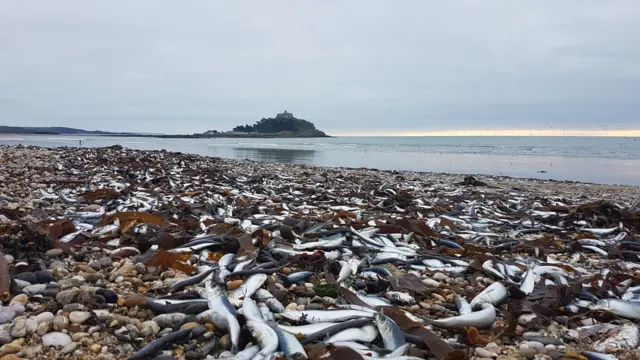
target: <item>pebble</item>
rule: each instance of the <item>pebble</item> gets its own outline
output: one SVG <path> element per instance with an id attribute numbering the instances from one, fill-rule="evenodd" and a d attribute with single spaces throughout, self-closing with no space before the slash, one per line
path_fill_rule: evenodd
<path id="1" fill-rule="evenodd" d="M 48 271 L 44 270 L 40 271 L 33 272 L 36 277 L 38 283 L 45 283 L 55 282 L 56 280 L 52 274 Z"/>
<path id="2" fill-rule="evenodd" d="M 225 350 L 229 350 L 231 347 L 231 340 L 229 334 L 226 334 L 222 336 L 219 341 L 220 348 L 224 349 Z"/>
<path id="3" fill-rule="evenodd" d="M 91 313 L 86 311 L 74 311 L 69 314 L 69 319 L 71 323 L 76 324 L 84 324 L 87 320 L 91 318 Z"/>
<path id="4" fill-rule="evenodd" d="M 41 336 L 47 333 L 53 329 L 53 320 L 51 319 L 52 320 L 47 320 L 43 321 L 37 326 L 36 333 Z"/>
<path id="5" fill-rule="evenodd" d="M 284 308 L 287 310 L 296 310 L 297 308 L 297 304 L 295 303 L 290 303 Z"/>
<path id="6" fill-rule="evenodd" d="M 88 347 L 89 351 L 96 353 L 100 353 L 102 350 L 102 346 L 99 344 L 92 344 Z"/>
<path id="7" fill-rule="evenodd" d="M 544 350 L 545 346 L 545 345 L 540 342 L 536 341 L 529 341 L 525 344 L 530 348 L 536 350 L 537 352 L 541 352 Z"/>
<path id="8" fill-rule="evenodd" d="M 3 345 L 0 348 L 0 356 L 3 356 L 7 354 L 13 354 L 17 353 L 21 351 L 23 347 L 21 345 L 10 343 Z"/>
<path id="9" fill-rule="evenodd" d="M 9 306 L 11 308 L 16 312 L 16 315 L 20 315 L 24 313 L 26 310 L 25 306 L 19 303 L 10 303 Z"/>
<path id="10" fill-rule="evenodd" d="M 27 335 L 27 320 L 25 319 L 16 319 L 11 325 L 10 330 L 9 328 L 10 334 L 13 338 L 21 338 Z"/>
<path id="11" fill-rule="evenodd" d="M 32 334 L 36 332 L 38 326 L 38 322 L 34 319 L 36 318 L 31 318 L 26 320 L 27 332 L 27 334 Z"/>
<path id="12" fill-rule="evenodd" d="M 437 281 L 436 280 L 427 278 L 428 279 L 423 279 L 422 282 L 425 286 L 432 288 L 438 288 L 440 285 L 441 284 Z"/>
<path id="13" fill-rule="evenodd" d="M 14 354 L 7 354 L 9 355 L 5 355 L 1 357 L 0 356 L 0 360 L 22 360 L 21 358 Z"/>
<path id="14" fill-rule="evenodd" d="M 18 274 L 14 277 L 14 281 L 16 279 L 25 281 L 30 283 L 31 284 L 35 284 L 37 283 L 37 279 L 34 273 L 30 272 L 25 272 L 23 273 Z"/>
<path id="15" fill-rule="evenodd" d="M 57 257 L 63 255 L 63 253 L 64 253 L 62 249 L 55 248 L 47 251 L 46 251 L 45 255 L 51 257 Z"/>
<path id="16" fill-rule="evenodd" d="M 157 323 L 160 328 L 171 328 L 175 325 L 181 323 L 187 315 L 180 313 L 173 313 L 171 314 L 164 314 L 156 316 L 152 320 Z"/>
<path id="17" fill-rule="evenodd" d="M 519 349 L 519 354 L 525 358 L 529 359 L 533 359 L 536 356 L 537 352 L 536 350 L 528 347 L 525 348 L 521 347 Z"/>
<path id="18" fill-rule="evenodd" d="M 42 294 L 48 286 L 45 284 L 35 284 L 33 285 L 29 285 L 22 289 L 23 291 L 27 296 L 31 297 L 38 294 Z"/>
<path id="19" fill-rule="evenodd" d="M 114 291 L 100 288 L 101 289 L 97 289 L 95 293 L 99 295 L 103 296 L 107 303 L 117 303 L 118 297 L 118 296 Z"/>
<path id="20" fill-rule="evenodd" d="M 231 281 L 228 281 L 226 284 L 227 289 L 230 290 L 237 289 L 243 282 L 243 280 L 235 280 Z"/>
<path id="21" fill-rule="evenodd" d="M 24 305 L 26 305 L 28 302 L 28 296 L 25 294 L 20 294 L 18 295 L 17 295 L 10 300 L 10 304 L 14 303 L 18 303 Z"/>
<path id="22" fill-rule="evenodd" d="M 57 331 L 63 330 L 68 328 L 70 322 L 68 318 L 62 315 L 59 315 L 54 317 L 53 322 L 53 328 L 56 332 Z"/>
<path id="23" fill-rule="evenodd" d="M 86 332 L 75 332 L 71 337 L 73 341 L 79 341 L 84 338 L 90 335 Z"/>
<path id="24" fill-rule="evenodd" d="M 560 330 L 560 331 L 562 338 L 567 342 L 578 341 L 580 338 L 578 331 L 571 329 L 564 329 L 564 328 Z"/>
<path id="25" fill-rule="evenodd" d="M 43 345 L 39 344 L 37 345 L 25 347 L 22 351 L 24 354 L 24 358 L 29 359 L 34 359 L 41 351 L 42 353 L 42 346 Z"/>
<path id="26" fill-rule="evenodd" d="M 71 343 L 72 341 L 70 336 L 64 333 L 60 332 L 52 332 L 46 334 L 42 336 L 42 342 L 43 346 L 48 347 L 64 347 Z"/>
<path id="27" fill-rule="evenodd" d="M 16 315 L 16 310 L 11 307 L 0 307 L 0 324 L 3 324 L 11 322 L 15 317 Z"/>
<path id="28" fill-rule="evenodd" d="M 71 342 L 71 343 L 65 346 L 60 352 L 62 354 L 69 354 L 76 350 L 76 349 L 78 346 L 79 345 L 75 342 Z"/>
<path id="29" fill-rule="evenodd" d="M 175 276 L 175 272 L 172 270 L 167 270 L 163 272 L 162 272 L 160 276 L 162 280 L 163 279 L 174 278 Z"/>
<path id="30" fill-rule="evenodd" d="M 492 358 L 497 357 L 497 354 L 494 353 L 486 349 L 480 347 L 476 347 L 475 350 L 475 354 L 480 357 L 487 358 Z"/>
<path id="31" fill-rule="evenodd" d="M 72 290 L 68 290 L 60 291 L 56 296 L 56 301 L 62 305 L 66 305 L 74 302 L 74 301 L 80 292 L 80 290 L 74 289 L 70 289 Z"/>

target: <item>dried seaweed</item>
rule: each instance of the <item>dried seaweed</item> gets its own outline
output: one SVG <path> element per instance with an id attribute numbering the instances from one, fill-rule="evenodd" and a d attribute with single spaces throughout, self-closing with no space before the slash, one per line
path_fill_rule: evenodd
<path id="1" fill-rule="evenodd" d="M 117 198 L 121 195 L 120 192 L 107 188 L 102 188 L 104 189 L 99 189 L 92 192 L 88 192 L 80 195 L 87 201 L 92 201 L 100 199 L 109 198 Z"/>
<path id="2" fill-rule="evenodd" d="M 190 259 L 192 254 L 191 252 L 172 252 L 164 250 L 159 250 L 153 254 L 150 258 L 144 261 L 145 265 L 155 266 L 159 267 L 160 266 L 166 267 L 181 271 L 185 273 L 189 274 L 195 271 L 195 267 L 184 263 L 186 261 Z"/>

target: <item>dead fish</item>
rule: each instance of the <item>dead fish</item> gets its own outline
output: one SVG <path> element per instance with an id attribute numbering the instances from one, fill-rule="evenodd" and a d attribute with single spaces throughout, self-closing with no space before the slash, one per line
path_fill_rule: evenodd
<path id="1" fill-rule="evenodd" d="M 370 312 L 351 310 L 309 310 L 305 311 L 293 310 L 285 310 L 279 315 L 286 319 L 297 322 L 302 321 L 309 323 L 341 322 L 353 319 L 369 318 L 373 318 L 374 314 Z"/>
<path id="2" fill-rule="evenodd" d="M 492 326 L 496 319 L 496 309 L 489 303 L 483 303 L 481 306 L 482 310 L 463 315 L 442 319 L 432 320 L 432 324 L 435 326 L 448 329 L 457 329 L 465 327 L 474 327 L 480 329 L 488 328 Z"/>
<path id="3" fill-rule="evenodd" d="M 473 308 L 479 307 L 482 303 L 488 303 L 496 306 L 503 302 L 508 297 L 508 292 L 506 288 L 502 283 L 498 282 L 494 282 L 473 298 L 469 305 Z"/>
<path id="4" fill-rule="evenodd" d="M 271 355 L 273 353 L 278 349 L 279 340 L 276 332 L 265 322 L 261 320 L 259 321 L 251 320 L 247 322 L 247 326 L 249 329 L 254 339 L 257 340 L 260 345 L 261 349 L 256 356 L 266 357 Z"/>
<path id="5" fill-rule="evenodd" d="M 458 310 L 458 314 L 461 315 L 466 315 L 471 313 L 472 312 L 472 308 L 469 302 L 465 299 L 459 295 L 455 294 L 454 302 Z"/>
<path id="6" fill-rule="evenodd" d="M 377 313 L 374 318 L 374 322 L 382 338 L 385 348 L 392 351 L 402 346 L 406 343 L 404 334 L 393 320 L 384 315 L 380 313 Z"/>
<path id="7" fill-rule="evenodd" d="M 368 324 L 361 327 L 355 328 L 346 329 L 335 334 L 330 337 L 324 343 L 333 343 L 341 341 L 355 341 L 362 342 L 366 343 L 374 341 L 378 335 L 378 331 L 376 327 L 372 324 Z"/>
<path id="8" fill-rule="evenodd" d="M 229 295 L 228 299 L 231 304 L 237 307 L 241 306 L 244 298 L 247 297 L 251 297 L 255 292 L 259 288 L 263 285 L 267 278 L 267 274 L 254 274 L 248 278 L 236 289 L 232 291 Z"/>
<path id="9" fill-rule="evenodd" d="M 590 310 L 595 310 L 600 309 L 609 311 L 619 316 L 624 317 L 629 319 L 640 320 L 640 302 L 636 301 L 627 301 L 619 299 L 603 299 L 594 304 L 589 306 Z"/>
<path id="10" fill-rule="evenodd" d="M 392 301 L 401 305 L 411 305 L 416 304 L 416 302 L 415 298 L 408 294 L 403 292 L 395 291 L 388 291 L 384 293 L 384 297 Z"/>

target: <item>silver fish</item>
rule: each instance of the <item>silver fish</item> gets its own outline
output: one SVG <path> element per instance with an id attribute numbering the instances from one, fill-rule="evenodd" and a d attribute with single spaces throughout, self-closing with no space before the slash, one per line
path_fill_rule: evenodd
<path id="1" fill-rule="evenodd" d="M 254 293 L 253 297 L 257 300 L 263 302 L 268 306 L 270 310 L 274 312 L 279 313 L 285 310 L 284 305 L 279 301 L 266 289 L 260 288 Z"/>
<path id="2" fill-rule="evenodd" d="M 267 278 L 267 274 L 254 274 L 248 278 L 236 289 L 232 291 L 229 295 L 229 302 L 237 307 L 241 306 L 244 298 L 250 297 L 263 285 Z"/>
<path id="3" fill-rule="evenodd" d="M 378 331 L 376 327 L 371 324 L 369 324 L 361 327 L 357 328 L 346 329 L 335 334 L 325 341 L 325 343 L 334 343 L 340 341 L 357 341 L 366 343 L 374 341 L 378 335 Z"/>
<path id="4" fill-rule="evenodd" d="M 498 282 L 494 282 L 473 298 L 469 305 L 474 309 L 484 303 L 488 303 L 495 306 L 499 304 L 507 298 L 508 294 L 506 287 L 502 283 Z"/>
<path id="5" fill-rule="evenodd" d="M 433 320 L 432 323 L 434 326 L 448 329 L 457 329 L 465 327 L 475 327 L 481 329 L 491 327 L 496 319 L 496 309 L 490 303 L 483 303 L 481 306 L 482 310 L 463 315 L 442 319 Z"/>
<path id="6" fill-rule="evenodd" d="M 341 322 L 354 319 L 365 318 L 373 318 L 374 314 L 370 312 L 351 310 L 309 310 L 305 311 L 293 310 L 285 310 L 279 315 L 284 318 L 293 321 L 301 321 L 303 318 L 305 322 L 310 323 L 333 322 Z"/>
<path id="7" fill-rule="evenodd" d="M 458 295 L 456 295 L 454 299 L 455 304 L 458 309 L 458 314 L 461 315 L 466 315 L 471 313 L 472 312 L 472 308 L 470 304 L 467 300 L 462 297 Z"/>
<path id="8" fill-rule="evenodd" d="M 273 353 L 278 349 L 279 340 L 277 335 L 275 331 L 265 322 L 261 320 L 259 321 L 252 320 L 247 322 L 247 326 L 249 329 L 254 339 L 257 340 L 260 345 L 261 349 L 256 356 L 264 357 L 269 356 Z"/>
<path id="9" fill-rule="evenodd" d="M 394 350 L 406 343 L 405 339 L 404 334 L 393 320 L 392 320 L 383 314 L 379 313 L 374 316 L 374 322 L 382 338 L 385 348 L 389 350 Z"/>

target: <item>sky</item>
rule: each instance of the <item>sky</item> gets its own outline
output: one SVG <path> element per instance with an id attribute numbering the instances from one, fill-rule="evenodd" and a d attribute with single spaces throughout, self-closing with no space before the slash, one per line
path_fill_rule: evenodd
<path id="1" fill-rule="evenodd" d="M 192 1 L 124 0 L 102 1 L 85 0 L 31 1 L 0 0 L 0 125 L 65 126 L 95 130 L 188 133 L 229 129 L 286 111 L 315 123 L 316 127 L 332 135 L 521 134 L 640 135 L 640 1 L 634 0 L 492 0 L 482 1 L 388 0 Z"/>

